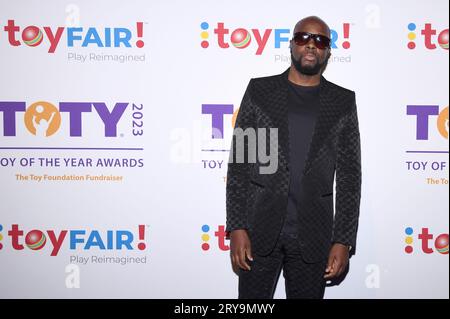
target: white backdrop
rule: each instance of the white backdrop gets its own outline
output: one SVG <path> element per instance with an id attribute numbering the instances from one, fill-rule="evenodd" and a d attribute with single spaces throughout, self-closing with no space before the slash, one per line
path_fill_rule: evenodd
<path id="1" fill-rule="evenodd" d="M 250 78 L 281 73 L 290 66 L 288 40 L 296 22 L 307 15 L 318 15 L 331 26 L 335 46 L 325 75 L 328 80 L 356 91 L 361 136 L 363 179 L 358 248 L 350 263 L 350 272 L 339 286 L 328 287 L 325 298 L 449 298 L 448 217 L 448 1 L 331 1 L 313 2 L 291 1 L 132 1 L 29 1 L 0 2 L 0 86 L 0 249 L 2 298 L 236 298 L 238 277 L 231 270 L 227 243 L 223 238 L 226 164 L 233 119 Z M 231 38 L 234 30 L 241 28 L 250 34 L 250 44 L 243 49 L 235 48 Z M 223 138 L 212 138 L 212 125 L 223 128 Z M 275 298 L 284 298 L 284 283 L 281 275 Z M 50 126 L 40 128 L 48 136 L 40 136 L 34 128 L 48 120 Z"/>

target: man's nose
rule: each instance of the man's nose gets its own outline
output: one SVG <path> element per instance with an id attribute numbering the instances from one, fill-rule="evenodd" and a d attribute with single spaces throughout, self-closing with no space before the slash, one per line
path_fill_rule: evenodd
<path id="1" fill-rule="evenodd" d="M 306 45 L 306 48 L 311 49 L 317 49 L 317 48 L 313 39 L 311 38 L 310 38 Z"/>

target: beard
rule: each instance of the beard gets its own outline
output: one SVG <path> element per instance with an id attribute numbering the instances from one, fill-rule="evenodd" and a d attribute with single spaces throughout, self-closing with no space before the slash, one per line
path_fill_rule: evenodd
<path id="1" fill-rule="evenodd" d="M 298 60 L 295 59 L 293 55 L 291 49 L 291 60 L 296 70 L 302 74 L 305 75 L 311 76 L 319 74 L 324 67 L 326 66 L 328 59 L 323 60 L 325 61 L 320 62 L 318 57 L 316 55 L 316 60 L 317 62 L 313 65 L 302 65 L 301 61 L 304 55 L 300 55 Z"/>

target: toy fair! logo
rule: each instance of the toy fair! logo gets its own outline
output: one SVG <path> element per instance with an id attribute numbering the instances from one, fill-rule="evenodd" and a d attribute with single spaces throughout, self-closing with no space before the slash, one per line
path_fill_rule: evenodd
<path id="1" fill-rule="evenodd" d="M 448 28 L 441 31 L 434 29 L 431 23 L 425 23 L 424 27 L 420 30 L 417 30 L 418 26 L 414 23 L 409 23 L 407 27 L 409 31 L 408 36 L 409 43 L 408 41 L 407 47 L 412 50 L 416 48 L 415 40 L 418 38 L 416 32 L 420 31 L 419 35 L 423 37 L 423 39 L 425 48 L 429 50 L 433 50 L 437 48 L 436 42 L 441 49 L 448 50 L 449 48 L 449 32 Z"/>
<path id="2" fill-rule="evenodd" d="M 138 225 L 137 237 L 132 230 L 105 230 L 107 231 L 77 229 L 78 230 L 62 230 L 58 232 L 54 230 L 44 230 L 34 229 L 29 231 L 25 231 L 17 224 L 12 224 L 10 228 L 7 232 L 7 235 L 10 239 L 11 248 L 20 251 L 26 247 L 31 250 L 36 251 L 43 249 L 47 245 L 51 246 L 51 256 L 57 256 L 64 243 L 69 243 L 69 250 L 88 250 L 92 249 L 103 250 L 132 250 L 137 249 L 142 251 L 146 249 L 145 236 L 145 225 Z M 3 225 L 0 225 L 0 250 L 5 247 L 4 238 L 2 233 Z M 136 237 L 140 242 L 136 244 Z"/>
<path id="3" fill-rule="evenodd" d="M 33 25 L 22 27 L 16 25 L 15 20 L 9 20 L 3 29 L 7 34 L 8 41 L 11 46 L 16 47 L 21 46 L 23 42 L 27 47 L 36 47 L 47 42 L 49 46 L 48 53 L 54 53 L 61 42 L 64 34 L 66 38 L 66 45 L 70 48 L 76 45 L 83 47 L 114 48 L 125 47 L 130 49 L 133 45 L 132 39 L 133 37 L 133 31 L 136 31 L 136 35 L 138 39 L 134 44 L 137 48 L 143 48 L 145 44 L 141 38 L 143 37 L 143 22 L 136 22 L 136 29 L 134 30 L 127 28 L 114 28 L 108 27 L 101 29 L 94 27 L 85 28 L 81 27 L 53 27 L 48 26 L 40 27 Z"/>
<path id="4" fill-rule="evenodd" d="M 422 228 L 419 234 L 417 234 L 417 238 L 421 245 L 420 246 L 422 252 L 426 254 L 431 254 L 436 251 L 441 254 L 447 255 L 449 252 L 449 234 L 443 234 L 435 235 L 430 233 L 429 228 Z M 415 232 L 412 227 L 405 228 L 406 237 L 404 242 L 408 245 L 404 247 L 407 254 L 412 254 L 414 251 L 414 238 Z"/>
<path id="5" fill-rule="evenodd" d="M 217 46 L 222 49 L 229 49 L 231 46 L 237 49 L 245 49 L 251 47 L 256 47 L 255 55 L 262 55 L 266 47 L 271 47 L 279 49 L 283 43 L 288 44 L 290 40 L 291 29 L 255 29 L 237 28 L 233 30 L 227 28 L 224 22 L 219 22 L 211 27 L 209 22 L 203 22 L 200 24 L 201 32 L 200 34 L 201 40 L 200 46 L 206 50 L 210 45 L 210 41 L 216 42 Z M 335 30 L 330 30 L 331 38 L 331 48 L 336 49 L 340 47 L 347 49 L 351 48 L 350 37 L 350 23 L 342 23 L 342 34 Z M 210 35 L 210 26 L 212 29 L 214 36 Z"/>
<path id="6" fill-rule="evenodd" d="M 224 225 L 218 225 L 216 230 L 213 232 L 213 236 L 217 239 L 217 247 L 222 251 L 229 251 L 230 247 L 225 243 L 227 235 Z M 201 229 L 203 233 L 201 237 L 203 242 L 201 246 L 201 247 L 203 251 L 207 251 L 211 249 L 211 244 L 212 240 L 210 235 L 211 227 L 206 224 L 201 227 Z"/>

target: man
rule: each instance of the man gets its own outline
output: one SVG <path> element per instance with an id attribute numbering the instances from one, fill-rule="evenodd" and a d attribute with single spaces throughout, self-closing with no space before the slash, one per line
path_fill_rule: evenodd
<path id="1" fill-rule="evenodd" d="M 293 38 L 290 42 L 291 54 L 291 67 L 280 75 L 250 80 L 237 117 L 228 167 L 226 196 L 227 212 L 227 230 L 230 240 L 232 262 L 239 274 L 239 298 L 272 298 L 281 269 L 285 280 L 287 298 L 323 298 L 326 281 L 340 277 L 347 268 L 350 253 L 354 253 L 358 223 L 361 185 L 360 137 L 354 92 L 338 86 L 326 80 L 322 75 L 330 55 L 330 30 L 326 23 L 315 16 L 302 19 L 295 26 Z M 253 146 L 268 146 L 277 152 L 277 170 L 273 173 L 263 173 L 264 164 L 260 160 L 252 161 L 251 136 L 261 138 L 260 129 L 266 129 L 266 141 L 258 140 Z M 333 190 L 335 172 L 336 176 L 336 211 L 334 211 Z M 271 129 L 277 128 L 277 139 L 267 133 Z M 246 153 L 239 159 L 235 159 L 242 148 Z M 236 137 L 244 131 L 244 139 Z"/>

